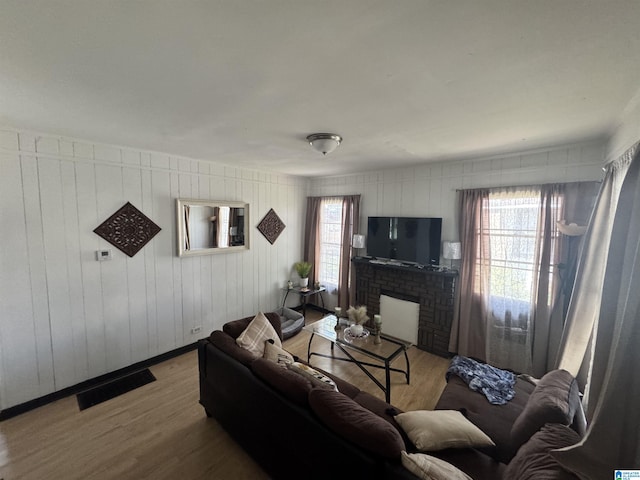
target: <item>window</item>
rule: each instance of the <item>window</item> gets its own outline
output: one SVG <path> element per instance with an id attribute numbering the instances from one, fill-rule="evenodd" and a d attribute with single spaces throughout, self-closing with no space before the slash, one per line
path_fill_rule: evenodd
<path id="1" fill-rule="evenodd" d="M 320 256 L 318 278 L 321 283 L 331 289 L 337 288 L 339 283 L 340 267 L 341 240 L 342 236 L 342 206 L 343 202 L 342 198 L 325 198 L 321 203 L 319 229 L 320 227 Z"/>
<path id="2" fill-rule="evenodd" d="M 486 204 L 485 218 L 488 218 L 488 227 L 483 230 L 482 244 L 489 254 L 479 258 L 488 274 L 489 311 L 496 325 L 503 325 L 506 329 L 526 331 L 536 303 L 539 262 L 538 256 L 540 249 L 541 196 L 540 191 L 526 190 L 522 191 L 490 193 Z M 549 306 L 551 302 L 554 273 L 553 263 L 547 271 L 540 273 L 548 276 L 549 294 L 547 296 Z M 551 237 L 550 256 L 554 258 L 558 240 L 558 232 L 554 229 Z M 557 219 L 561 210 L 560 198 L 550 206 L 552 218 Z"/>

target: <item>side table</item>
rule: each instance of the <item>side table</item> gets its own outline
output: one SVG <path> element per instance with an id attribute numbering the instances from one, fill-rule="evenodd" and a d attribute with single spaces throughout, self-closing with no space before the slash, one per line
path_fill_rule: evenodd
<path id="1" fill-rule="evenodd" d="M 321 300 L 322 308 L 326 310 L 324 300 L 322 293 L 326 291 L 326 288 L 322 286 L 316 289 L 314 288 L 304 288 L 297 286 L 290 289 L 288 288 L 282 288 L 285 292 L 282 304 L 283 309 L 285 307 L 286 301 L 289 293 L 293 293 L 298 294 L 302 303 L 302 312 L 305 317 L 306 315 L 306 306 L 308 299 L 310 296 L 318 294 Z"/>

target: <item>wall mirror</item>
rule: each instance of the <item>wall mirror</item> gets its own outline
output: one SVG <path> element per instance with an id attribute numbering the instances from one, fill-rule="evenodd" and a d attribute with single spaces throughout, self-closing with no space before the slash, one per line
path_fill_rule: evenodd
<path id="1" fill-rule="evenodd" d="M 249 249 L 249 204 L 239 202 L 187 199 L 177 199 L 178 256 L 224 253 Z"/>

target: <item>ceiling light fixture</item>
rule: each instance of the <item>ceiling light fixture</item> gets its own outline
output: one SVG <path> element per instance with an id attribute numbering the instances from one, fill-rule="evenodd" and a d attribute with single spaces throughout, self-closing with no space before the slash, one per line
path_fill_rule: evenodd
<path id="1" fill-rule="evenodd" d="M 330 153 L 338 147 L 342 140 L 342 137 L 339 135 L 331 133 L 315 133 L 306 137 L 312 147 L 316 150 L 324 155 Z"/>

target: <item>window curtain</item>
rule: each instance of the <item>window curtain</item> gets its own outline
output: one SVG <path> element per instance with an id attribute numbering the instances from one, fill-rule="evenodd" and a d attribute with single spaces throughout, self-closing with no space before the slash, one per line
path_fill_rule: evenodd
<path id="1" fill-rule="evenodd" d="M 325 198 L 341 198 L 342 202 L 341 247 L 340 251 L 339 268 L 338 303 L 345 311 L 355 297 L 354 291 L 355 287 L 352 277 L 351 258 L 352 254 L 351 239 L 354 233 L 359 233 L 359 219 L 360 195 L 348 195 L 350 196 L 314 197 L 307 197 L 307 205 L 304 247 L 305 259 L 313 265 L 310 282 L 315 282 L 318 278 L 317 272 L 320 266 L 320 222 L 322 202 Z"/>
<path id="2" fill-rule="evenodd" d="M 636 405 L 640 395 L 640 377 L 634 369 L 640 364 L 640 271 L 640 176 L 640 152 L 635 148 L 635 155 L 624 178 L 618 199 L 609 244 L 600 306 L 594 333 L 594 342 L 592 368 L 586 395 L 587 399 L 587 416 L 591 421 L 583 440 L 576 445 L 554 453 L 554 457 L 564 466 L 575 472 L 582 479 L 595 479 L 610 478 L 614 469 L 638 469 L 640 465 L 640 435 L 637 430 L 640 423 L 640 411 Z"/>
<path id="3" fill-rule="evenodd" d="M 352 249 L 352 239 L 354 234 L 359 233 L 359 219 L 360 195 L 343 196 L 342 211 L 342 238 L 340 256 L 340 261 L 338 295 L 338 304 L 345 312 L 355 300 L 355 286 L 354 271 L 351 267 Z"/>
<path id="4" fill-rule="evenodd" d="M 567 206 L 591 204 L 595 190 L 593 182 L 588 182 L 587 190 L 593 193 L 585 195 L 580 184 L 556 184 L 522 187 L 464 190 L 459 195 L 459 225 L 462 254 L 458 294 L 449 347 L 450 351 L 483 360 L 500 367 L 542 376 L 555 362 L 557 344 L 552 342 L 553 333 L 562 331 L 562 315 L 555 314 L 557 301 L 562 301 L 560 279 L 557 266 L 562 258 L 564 240 L 560 238 L 556 223 L 570 213 L 571 222 L 574 212 L 567 212 Z"/>
<path id="5" fill-rule="evenodd" d="M 320 263 L 320 230 L 319 226 L 320 222 L 321 208 L 322 197 L 307 197 L 306 219 L 304 241 L 304 260 L 308 262 L 312 265 L 312 269 L 310 273 L 309 280 L 310 284 L 315 283 Z"/>
<path id="6" fill-rule="evenodd" d="M 486 359 L 486 353 L 488 314 L 485 300 L 488 295 L 487 275 L 485 271 L 486 265 L 482 262 L 477 262 L 476 258 L 488 256 L 489 248 L 487 231 L 489 222 L 488 213 L 489 190 L 464 190 L 459 193 L 459 229 L 461 245 L 461 259 L 459 275 L 459 286 L 457 293 L 454 316 L 450 338 L 449 351 L 458 353 L 465 356 L 481 359 Z"/>
<path id="7" fill-rule="evenodd" d="M 621 186 L 634 154 L 638 149 L 637 145 L 616 160 L 607 165 L 605 175 L 584 240 L 577 268 L 573 290 L 566 317 L 566 321 L 558 354 L 557 367 L 568 371 L 579 378 L 583 387 L 590 356 L 590 348 L 592 333 L 600 307 L 605 272 L 613 222 Z"/>

